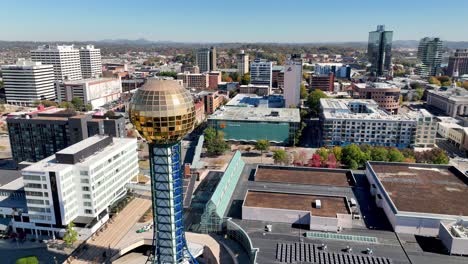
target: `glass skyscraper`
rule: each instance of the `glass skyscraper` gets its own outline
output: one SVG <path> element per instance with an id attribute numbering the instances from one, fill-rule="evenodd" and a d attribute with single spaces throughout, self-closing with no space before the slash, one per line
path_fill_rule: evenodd
<path id="1" fill-rule="evenodd" d="M 423 77 L 432 76 L 436 76 L 440 71 L 442 59 L 442 50 L 443 44 L 440 38 L 432 38 L 424 37 L 420 42 L 418 48 L 418 58 L 422 64 L 418 68 L 418 74 Z"/>
<path id="2" fill-rule="evenodd" d="M 369 32 L 368 49 L 368 59 L 371 64 L 370 72 L 374 76 L 384 76 L 388 75 L 391 69 L 391 62 L 392 52 L 391 54 L 392 45 L 393 31 L 386 31 L 384 25 L 378 25 L 376 31 Z"/>

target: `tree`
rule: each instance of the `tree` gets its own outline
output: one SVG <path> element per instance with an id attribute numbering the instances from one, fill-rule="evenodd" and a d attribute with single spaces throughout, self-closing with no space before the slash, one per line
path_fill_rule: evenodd
<path id="1" fill-rule="evenodd" d="M 175 79 L 177 78 L 177 74 L 176 72 L 168 71 L 164 72 L 164 71 L 157 74 L 159 76 L 171 77 Z"/>
<path id="2" fill-rule="evenodd" d="M 388 159 L 388 152 L 386 148 L 384 147 L 375 147 L 371 149 L 371 151 L 370 156 L 372 161 L 387 161 Z"/>
<path id="3" fill-rule="evenodd" d="M 75 110 L 75 106 L 70 102 L 69 102 L 63 101 L 65 102 L 61 102 L 59 105 L 60 108 L 64 108 L 68 109 Z"/>
<path id="4" fill-rule="evenodd" d="M 348 166 L 349 169 L 355 170 L 359 168 L 359 164 L 354 160 L 351 160 Z"/>
<path id="5" fill-rule="evenodd" d="M 403 154 L 396 148 L 390 148 L 392 149 L 388 150 L 388 160 L 391 162 L 402 162 L 405 158 Z"/>
<path id="6" fill-rule="evenodd" d="M 421 100 L 421 97 L 422 99 L 424 93 L 424 89 L 422 88 L 417 88 L 415 93 L 413 95 L 413 101 L 417 101 Z"/>
<path id="7" fill-rule="evenodd" d="M 207 154 L 210 155 L 220 155 L 224 153 L 225 151 L 229 149 L 229 145 L 225 142 L 224 138 L 224 134 L 222 131 L 218 131 L 211 127 L 206 129 L 205 129 L 204 133 L 205 141 L 205 146 L 207 150 Z"/>
<path id="8" fill-rule="evenodd" d="M 434 84 L 440 86 L 441 86 L 441 82 L 435 77 L 433 76 L 431 77 L 430 77 L 428 81 L 430 84 Z"/>
<path id="9" fill-rule="evenodd" d="M 45 107 L 57 106 L 59 105 L 55 102 L 50 100 L 35 100 L 34 102 L 33 100 L 33 105 L 36 106 L 43 105 Z"/>
<path id="10" fill-rule="evenodd" d="M 286 151 L 281 149 L 278 149 L 273 151 L 273 159 L 275 164 L 287 164 L 289 160 L 289 158 Z"/>
<path id="11" fill-rule="evenodd" d="M 322 148 L 317 149 L 316 154 L 318 154 L 321 160 L 321 161 L 325 161 L 328 157 L 329 151 L 324 147 L 320 147 Z"/>
<path id="12" fill-rule="evenodd" d="M 348 166 L 350 169 L 352 164 L 353 166 L 355 161 L 356 165 L 357 163 L 357 167 L 362 166 L 364 166 L 363 165 L 365 161 L 365 156 L 364 154 L 358 146 L 354 144 L 352 144 L 345 146 L 342 150 L 342 162 Z"/>
<path id="13" fill-rule="evenodd" d="M 307 98 L 307 104 L 309 108 L 312 115 L 316 117 L 320 112 L 320 99 L 323 98 L 327 98 L 326 94 L 322 91 L 318 89 L 316 89 L 309 94 Z"/>
<path id="14" fill-rule="evenodd" d="M 300 98 L 302 99 L 306 99 L 308 95 L 308 92 L 306 87 L 305 84 L 301 84 L 300 87 Z"/>
<path id="15" fill-rule="evenodd" d="M 434 164 L 448 164 L 449 162 L 449 158 L 444 150 L 437 148 L 433 148 L 431 151 L 431 162 Z"/>
<path id="16" fill-rule="evenodd" d="M 83 109 L 84 104 L 82 99 L 78 97 L 73 97 L 71 101 L 71 104 L 73 104 L 74 108 L 79 110 Z"/>
<path id="17" fill-rule="evenodd" d="M 336 168 L 337 166 L 337 161 L 335 155 L 332 153 L 331 152 L 328 156 L 328 158 L 326 162 L 327 169 L 328 168 Z"/>
<path id="18" fill-rule="evenodd" d="M 313 154 L 311 159 L 309 163 L 310 163 L 310 166 L 315 167 L 321 167 L 322 162 L 321 159 L 320 155 L 316 153 L 314 154 Z"/>
<path id="19" fill-rule="evenodd" d="M 111 118 L 116 116 L 115 112 L 111 110 L 109 110 L 102 116 L 106 117 Z"/>
<path id="20" fill-rule="evenodd" d="M 263 157 L 263 152 L 268 150 L 270 146 L 270 142 L 268 140 L 264 139 L 259 139 L 261 140 L 257 140 L 255 147 L 255 149 L 260 150 L 261 154 L 261 162 L 263 163 L 262 159 Z"/>
<path id="21" fill-rule="evenodd" d="M 251 78 L 250 74 L 246 73 L 248 74 L 244 74 L 241 79 L 240 84 L 243 85 L 248 85 L 250 82 Z"/>
<path id="22" fill-rule="evenodd" d="M 77 241 L 78 235 L 77 231 L 75 229 L 74 231 L 74 226 L 75 226 L 72 221 L 67 227 L 66 230 L 65 234 L 63 238 L 63 239 L 68 247 L 69 246 L 73 245 L 73 243 Z"/>
<path id="23" fill-rule="evenodd" d="M 342 148 L 339 146 L 334 146 L 332 149 L 332 151 L 337 161 L 341 161 L 342 159 Z"/>
<path id="24" fill-rule="evenodd" d="M 87 111 L 91 111 L 93 109 L 91 103 L 90 105 L 89 103 L 85 105 L 85 110 Z"/>

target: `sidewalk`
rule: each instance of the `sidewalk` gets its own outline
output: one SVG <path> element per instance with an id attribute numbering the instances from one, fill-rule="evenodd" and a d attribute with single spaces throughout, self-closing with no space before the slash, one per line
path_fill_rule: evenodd
<path id="1" fill-rule="evenodd" d="M 0 249 L 26 249 L 41 248 L 45 248 L 48 246 L 44 243 L 40 243 L 36 241 L 37 242 L 32 242 L 28 240 L 24 242 L 13 242 L 12 239 L 8 239 L 4 240 L 0 240 Z"/>

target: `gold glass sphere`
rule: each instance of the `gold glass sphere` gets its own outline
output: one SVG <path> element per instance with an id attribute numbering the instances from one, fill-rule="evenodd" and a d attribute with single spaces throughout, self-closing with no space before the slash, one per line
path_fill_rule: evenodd
<path id="1" fill-rule="evenodd" d="M 178 142 L 187 134 L 191 132 L 194 126 L 195 118 L 195 110 L 193 100 L 191 95 L 178 81 L 172 80 L 162 80 L 150 78 L 142 87 L 137 90 L 133 96 L 129 106 L 129 116 L 130 120 L 142 137 L 146 139 L 149 143 L 164 144 L 170 144 Z"/>

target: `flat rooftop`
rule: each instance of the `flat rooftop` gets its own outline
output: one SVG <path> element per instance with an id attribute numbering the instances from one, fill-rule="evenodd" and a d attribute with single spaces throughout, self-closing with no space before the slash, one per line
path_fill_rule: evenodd
<path id="1" fill-rule="evenodd" d="M 294 184 L 317 185 L 347 187 L 354 185 L 354 180 L 350 171 L 344 170 L 319 169 L 315 168 L 286 167 L 276 166 L 260 166 L 257 167 L 255 177 L 255 181 L 260 182 L 272 182 Z"/>
<path id="2" fill-rule="evenodd" d="M 218 110 L 207 118 L 209 119 L 214 120 L 246 121 L 273 122 L 300 122 L 300 113 L 299 109 L 285 108 L 256 108 L 234 107 L 227 107 Z"/>
<path id="3" fill-rule="evenodd" d="M 261 96 L 254 94 L 238 94 L 228 102 L 225 106 L 246 107 L 255 107 L 278 108 L 284 108 L 284 100 L 283 96 L 279 95 Z"/>
<path id="4" fill-rule="evenodd" d="M 435 214 L 454 215 L 468 216 L 468 208 L 467 204 L 468 198 L 468 178 L 462 173 L 452 166 L 423 166 L 416 164 L 394 163 L 386 163 L 388 164 L 370 162 L 370 164 L 380 182 L 396 207 L 400 211 Z"/>
<path id="5" fill-rule="evenodd" d="M 350 214 L 344 197 L 339 197 L 316 195 L 295 194 L 287 193 L 256 191 L 248 190 L 243 206 L 265 208 L 286 209 L 295 210 L 310 211 L 313 216 L 330 217 L 336 217 L 336 213 L 343 214 Z M 320 210 L 313 207 L 315 200 L 320 200 L 322 208 Z"/>

